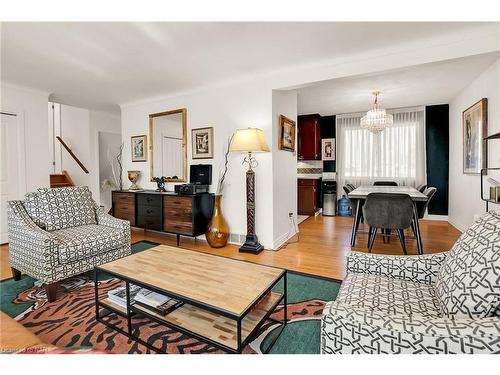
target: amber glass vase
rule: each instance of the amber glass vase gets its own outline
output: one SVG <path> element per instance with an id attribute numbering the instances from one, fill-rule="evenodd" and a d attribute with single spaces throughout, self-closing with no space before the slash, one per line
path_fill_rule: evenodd
<path id="1" fill-rule="evenodd" d="M 222 213 L 221 207 L 222 195 L 216 195 L 213 214 L 211 219 L 209 222 L 206 234 L 206 239 L 210 246 L 216 248 L 220 248 L 226 246 L 229 236 L 229 227 Z"/>

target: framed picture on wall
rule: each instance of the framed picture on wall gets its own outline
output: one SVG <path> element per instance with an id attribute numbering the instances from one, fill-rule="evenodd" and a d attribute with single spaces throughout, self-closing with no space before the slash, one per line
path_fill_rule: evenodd
<path id="1" fill-rule="evenodd" d="M 131 139 L 131 148 L 132 162 L 143 162 L 147 160 L 147 136 L 145 135 L 140 135 L 138 136 L 132 136 Z"/>
<path id="2" fill-rule="evenodd" d="M 202 128 L 192 129 L 192 159 L 209 159 L 213 158 L 213 127 Z"/>
<path id="3" fill-rule="evenodd" d="M 294 152 L 295 150 L 295 143 L 296 125 L 295 121 L 288 118 L 283 115 L 280 115 L 279 144 L 279 149 Z"/>
<path id="4" fill-rule="evenodd" d="M 480 174 L 482 168 L 486 168 L 487 166 L 486 142 L 482 139 L 487 136 L 487 99 L 483 98 L 470 107 L 463 111 L 462 117 L 463 127 L 463 174 Z"/>
<path id="5" fill-rule="evenodd" d="M 335 160 L 335 138 L 329 138 L 327 139 L 322 139 L 322 160 L 327 161 L 331 161 Z"/>

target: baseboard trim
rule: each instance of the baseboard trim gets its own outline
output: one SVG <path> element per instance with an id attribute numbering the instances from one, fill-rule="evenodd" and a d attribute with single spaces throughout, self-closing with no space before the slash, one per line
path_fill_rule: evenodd
<path id="1" fill-rule="evenodd" d="M 460 224 L 451 219 L 448 219 L 448 223 L 449 223 L 458 230 L 463 233 L 465 230 L 465 226 L 463 226 Z"/>
<path id="2" fill-rule="evenodd" d="M 277 251 L 281 249 L 287 242 L 288 241 L 299 233 L 299 229 L 298 231 L 296 228 L 295 233 L 290 234 L 289 232 L 283 234 L 277 239 L 273 241 L 273 247 L 272 251 Z"/>
<path id="3" fill-rule="evenodd" d="M 424 218 L 425 220 L 442 221 L 449 221 L 448 219 L 448 215 L 439 215 L 427 214 Z"/>

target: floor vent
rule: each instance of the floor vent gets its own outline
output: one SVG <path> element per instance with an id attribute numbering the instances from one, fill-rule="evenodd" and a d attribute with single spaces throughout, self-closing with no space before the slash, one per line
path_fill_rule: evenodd
<path id="1" fill-rule="evenodd" d="M 231 233 L 230 232 L 229 241 L 230 243 L 237 244 L 242 244 L 244 243 L 246 239 L 246 235 Z"/>

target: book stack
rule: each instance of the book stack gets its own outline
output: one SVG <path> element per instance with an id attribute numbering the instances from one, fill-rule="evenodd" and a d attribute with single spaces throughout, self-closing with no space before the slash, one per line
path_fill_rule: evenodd
<path id="1" fill-rule="evenodd" d="M 140 305 L 153 311 L 161 315 L 166 315 L 168 311 L 172 304 L 171 298 L 163 295 L 143 288 L 134 298 L 136 304 Z"/>
<path id="2" fill-rule="evenodd" d="M 124 286 L 108 291 L 108 299 L 112 302 L 124 308 L 126 308 L 126 290 L 125 286 Z M 130 295 L 131 301 L 133 301 L 135 297 L 139 292 L 141 289 L 140 287 L 132 284 L 130 284 Z"/>
<path id="3" fill-rule="evenodd" d="M 132 303 L 139 305 L 161 315 L 166 315 L 171 307 L 173 306 L 175 301 L 168 297 L 163 295 L 138 286 L 136 285 L 130 284 L 130 298 Z M 108 292 L 108 299 L 112 302 L 126 309 L 126 290 L 124 286 L 122 286 L 109 291 Z"/>

